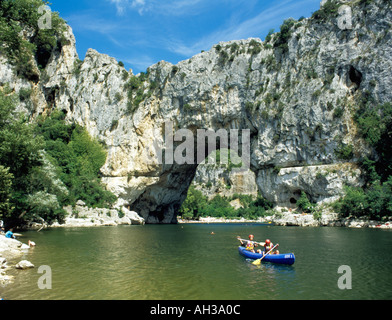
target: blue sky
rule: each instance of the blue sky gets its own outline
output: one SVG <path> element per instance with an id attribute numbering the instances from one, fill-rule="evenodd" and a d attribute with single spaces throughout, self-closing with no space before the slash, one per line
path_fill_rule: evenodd
<path id="1" fill-rule="evenodd" d="M 98 51 L 109 55 L 124 63 L 127 69 L 132 68 L 135 74 L 145 70 L 151 65 L 162 60 L 168 61 L 174 64 L 178 62 L 189 58 L 203 50 L 208 50 L 218 42 L 256 37 L 263 40 L 271 28 L 277 32 L 284 19 L 291 17 L 297 19 L 302 16 L 309 17 L 311 13 L 319 9 L 320 0 L 52 0 L 51 9 L 59 12 L 61 17 L 65 19 L 72 28 L 76 38 L 76 44 L 79 57 L 83 59 L 88 48 L 92 48 Z"/>

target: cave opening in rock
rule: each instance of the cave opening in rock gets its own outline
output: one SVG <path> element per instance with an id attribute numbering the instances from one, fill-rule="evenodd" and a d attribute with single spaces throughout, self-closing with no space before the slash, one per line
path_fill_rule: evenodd
<path id="1" fill-rule="evenodd" d="M 186 197 L 189 188 L 195 176 L 198 166 L 207 159 L 210 165 L 210 162 L 224 164 L 232 170 L 239 171 L 244 169 L 248 170 L 250 161 L 250 134 L 249 130 L 233 130 L 220 129 L 216 131 L 192 128 L 192 130 L 184 129 L 177 130 L 173 135 L 171 128 L 166 127 L 163 148 L 159 149 L 162 162 L 159 168 L 159 174 L 151 184 L 145 188 L 144 192 L 131 204 L 134 211 L 138 212 L 145 220 L 146 223 L 176 223 L 178 211 Z M 216 156 L 210 157 L 211 154 Z"/>
<path id="2" fill-rule="evenodd" d="M 360 86 L 362 81 L 362 77 L 363 77 L 361 72 L 351 65 L 350 64 L 349 71 L 349 78 L 351 82 L 355 85 L 355 89 L 358 89 Z"/>
<path id="3" fill-rule="evenodd" d="M 289 203 L 291 208 L 296 208 L 297 206 L 297 202 L 301 195 L 302 191 L 299 189 L 297 189 L 293 191 L 292 190 L 290 191 L 291 195 L 289 199 Z"/>

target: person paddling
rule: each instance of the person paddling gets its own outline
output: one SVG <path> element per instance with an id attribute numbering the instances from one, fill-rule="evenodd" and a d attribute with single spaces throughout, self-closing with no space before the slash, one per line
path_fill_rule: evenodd
<path id="1" fill-rule="evenodd" d="M 251 233 L 251 235 L 249 235 L 249 240 L 247 240 L 241 239 L 238 235 L 237 239 L 241 242 L 241 245 L 246 247 L 246 250 L 250 251 L 254 253 L 255 251 L 255 246 L 256 248 L 259 244 L 263 245 L 262 244 L 254 241 L 254 237 Z M 261 250 L 259 249 L 256 251 L 259 253 L 261 253 Z"/>
<path id="2" fill-rule="evenodd" d="M 274 247 L 273 243 L 269 240 L 271 239 L 266 239 L 265 242 L 263 255 L 264 253 L 264 255 L 268 252 Z M 273 251 L 269 254 L 279 254 L 279 250 L 274 250 L 276 251 Z"/>
<path id="3" fill-rule="evenodd" d="M 254 240 L 254 236 L 252 234 L 250 235 L 249 236 L 249 241 L 247 241 L 246 246 L 246 250 L 253 252 L 255 252 L 254 247 L 258 245 L 256 244 L 255 244 L 253 240 Z"/>

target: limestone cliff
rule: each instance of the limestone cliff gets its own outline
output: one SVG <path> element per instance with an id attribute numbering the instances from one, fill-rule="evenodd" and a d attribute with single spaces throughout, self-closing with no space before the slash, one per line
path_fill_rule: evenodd
<path id="1" fill-rule="evenodd" d="M 139 213 L 149 223 L 170 223 L 176 221 L 176 212 L 186 195 L 187 190 L 195 175 L 197 164 L 161 164 L 154 156 L 154 146 L 164 147 L 165 123 L 169 120 L 174 123 L 174 130 L 189 129 L 196 133 L 198 129 L 250 129 L 250 169 L 254 174 L 259 194 L 278 205 L 292 206 L 304 190 L 313 202 L 330 201 L 341 195 L 344 184 L 361 185 L 360 171 L 356 164 L 359 157 L 374 152 L 359 138 L 353 118 L 357 99 L 370 93 L 376 103 L 392 102 L 392 57 L 391 36 L 392 17 L 391 2 L 384 0 L 362 1 L 344 1 L 346 11 L 338 10 L 342 4 L 328 1 L 316 15 L 300 21 L 287 20 L 281 32 L 271 35 L 263 42 L 257 38 L 219 43 L 208 50 L 175 65 L 162 61 L 150 67 L 145 74 L 135 75 L 121 67 L 115 59 L 90 49 L 83 60 L 79 61 L 75 48 L 75 40 L 70 28 L 66 31 L 67 44 L 54 51 L 37 84 L 17 78 L 10 65 L 3 57 L 0 64 L 0 83 L 7 84 L 17 92 L 24 87 L 32 89 L 32 99 L 30 103 L 21 102 L 20 107 L 33 116 L 56 108 L 66 111 L 68 121 L 74 121 L 86 127 L 90 134 L 104 142 L 108 151 L 107 161 L 102 169 L 103 179 L 108 188 L 118 196 L 118 205 L 124 205 Z"/>

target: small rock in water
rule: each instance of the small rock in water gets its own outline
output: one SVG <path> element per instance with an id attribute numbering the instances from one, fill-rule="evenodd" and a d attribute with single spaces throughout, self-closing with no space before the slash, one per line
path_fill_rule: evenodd
<path id="1" fill-rule="evenodd" d="M 31 262 L 26 260 L 23 260 L 19 262 L 15 267 L 17 269 L 22 269 L 22 270 L 30 268 L 34 268 L 34 266 Z"/>

